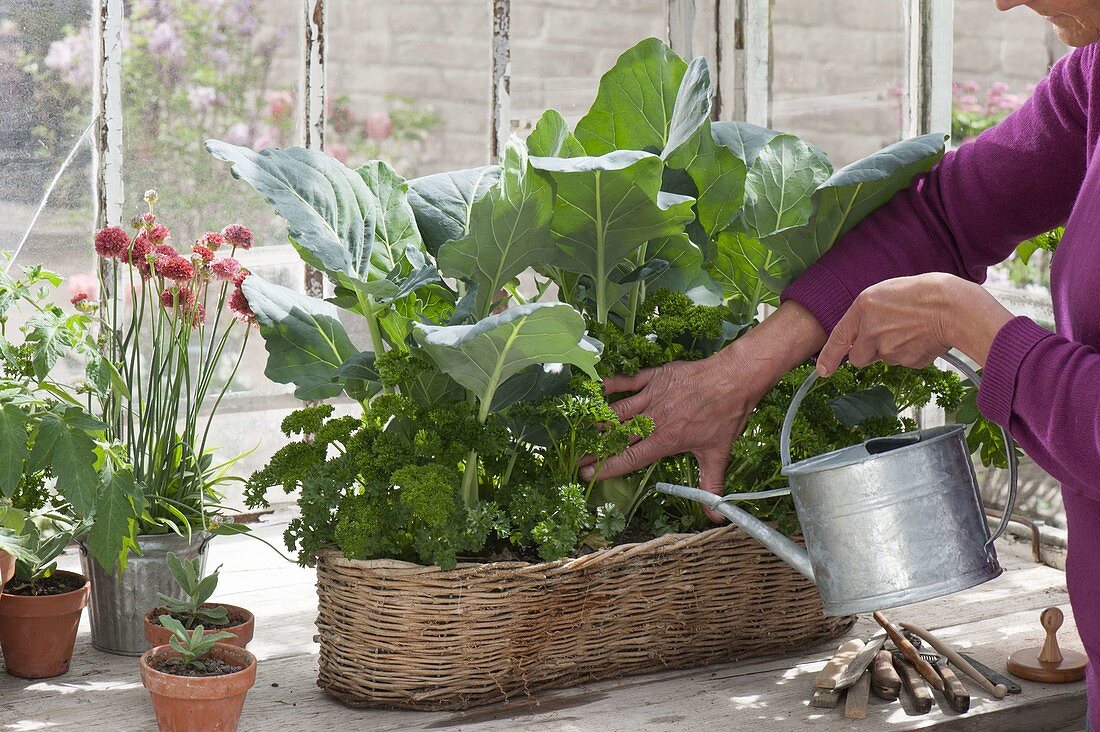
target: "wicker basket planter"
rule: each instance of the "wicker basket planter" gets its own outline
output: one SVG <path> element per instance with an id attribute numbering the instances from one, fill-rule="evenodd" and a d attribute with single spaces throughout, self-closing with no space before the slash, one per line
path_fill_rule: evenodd
<path id="1" fill-rule="evenodd" d="M 816 588 L 734 526 L 694 534 L 669 535 L 643 543 L 613 547 L 577 558 L 539 564 L 516 562 L 461 565 L 451 572 L 392 560 L 352 561 L 333 551 L 318 556 L 320 667 L 318 685 L 333 697 L 352 706 L 454 711 L 542 689 L 566 687 L 593 680 L 749 658 L 836 636 L 850 628 L 855 618 L 825 618 Z"/>

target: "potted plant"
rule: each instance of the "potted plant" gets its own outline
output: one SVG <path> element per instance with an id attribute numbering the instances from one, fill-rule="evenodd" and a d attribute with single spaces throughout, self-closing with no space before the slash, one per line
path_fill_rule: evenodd
<path id="1" fill-rule="evenodd" d="M 166 615 L 159 619 L 162 625 L 173 632 L 169 644 L 153 648 L 142 655 L 140 662 L 142 682 L 150 693 L 158 727 L 161 732 L 232 732 L 237 729 L 247 692 L 255 683 L 257 661 L 253 655 L 242 648 L 218 642 L 233 637 L 224 631 L 208 634 L 201 625 L 188 633 L 176 619 Z"/>
<path id="2" fill-rule="evenodd" d="M 170 552 L 167 556 L 169 569 L 186 599 L 182 601 L 164 594 L 159 595 L 164 605 L 153 608 L 144 617 L 145 638 L 154 647 L 168 644 L 173 634 L 171 629 L 161 623 L 159 618 L 167 616 L 176 619 L 185 630 L 193 630 L 199 626 L 205 627 L 207 635 L 222 632 L 229 635 L 224 641 L 245 649 L 253 637 L 255 618 L 250 611 L 234 605 L 206 602 L 217 588 L 220 567 L 203 578 L 200 558 L 183 559 Z"/>
<path id="3" fill-rule="evenodd" d="M 64 526 L 58 519 L 27 517 L 21 533 L 31 554 L 21 556 L 16 563 L 15 577 L 4 586 L 4 600 L 0 605 L 0 646 L 8 673 L 22 678 L 37 679 L 57 676 L 68 672 L 81 614 L 88 601 L 91 585 L 86 577 L 75 573 L 57 570 L 55 561 L 82 526 Z"/>
<path id="4" fill-rule="evenodd" d="M 104 427 L 105 439 L 121 445 L 133 472 L 135 512 L 127 518 L 133 530 L 118 568 L 140 563 L 140 571 L 115 573 L 115 564 L 83 555 L 84 568 L 93 581 L 91 612 L 93 645 L 108 652 L 135 655 L 148 648 L 143 631 L 144 611 L 157 603 L 159 594 L 181 597 L 165 558 L 170 551 L 185 559 L 204 558 L 207 542 L 215 534 L 245 531 L 245 527 L 227 522 L 222 514 L 220 486 L 239 479 L 229 474 L 236 457 L 218 462 L 208 441 L 218 405 L 231 387 L 250 333 L 242 299 L 236 293 L 236 281 L 248 274 L 236 257 L 253 246 L 253 234 L 242 225 L 231 225 L 218 232 L 208 232 L 182 251 L 173 246 L 171 230 L 155 216 L 156 191 L 145 193 L 146 210 L 132 220 L 134 235 L 117 226 L 95 233 L 95 250 L 104 261 L 100 291 L 113 295 L 97 302 L 88 294 L 80 305 L 97 313 L 104 339 L 99 348 L 113 378 L 109 388 L 96 390 L 94 403 Z"/>
<path id="5" fill-rule="evenodd" d="M 248 483 L 249 502 L 261 506 L 271 485 L 300 491 L 301 514 L 286 529 L 287 545 L 318 567 L 321 687 L 351 704 L 452 710 L 545 686 L 762 653 L 843 631 L 851 619 L 823 619 L 817 591 L 737 531 L 712 526 L 699 508 L 653 492 L 656 479 L 694 485 L 699 477 L 691 456 L 675 456 L 620 481 L 586 482 L 578 475 L 580 458 L 606 459 L 653 429 L 645 417 L 618 423 L 598 378 L 682 359 L 704 359 L 754 326 L 758 310 L 842 235 L 943 155 L 943 135 L 908 140 L 835 172 L 821 151 L 791 135 L 740 123 L 710 121 L 711 83 L 704 58 L 686 64 L 656 38 L 628 50 L 605 76 L 591 110 L 572 131 L 557 111 L 545 112 L 527 140 L 510 139 L 500 164 L 405 181 L 386 162 L 372 161 L 354 171 L 319 153 L 299 149 L 255 151 L 211 140 L 206 147 L 275 207 L 303 261 L 327 274 L 334 294 L 324 302 L 249 275 L 239 287 L 267 345 L 269 378 L 295 384 L 298 397 L 314 401 L 343 394 L 361 403 L 361 415 L 335 417 L 331 405 L 308 406 L 283 421 L 288 443 Z M 900 408 L 960 398 L 959 380 L 935 370 L 875 368 L 828 379 L 802 408 L 815 418 L 795 427 L 798 450 L 830 449 L 906 428 Z M 769 395 L 733 456 L 726 484 L 738 491 L 773 487 L 779 472 L 776 437 L 790 391 L 806 372 L 795 371 Z M 772 499 L 756 509 L 791 532 L 797 529 L 789 499 Z M 359 352 L 340 324 L 340 316 L 363 319 L 374 351 Z"/>

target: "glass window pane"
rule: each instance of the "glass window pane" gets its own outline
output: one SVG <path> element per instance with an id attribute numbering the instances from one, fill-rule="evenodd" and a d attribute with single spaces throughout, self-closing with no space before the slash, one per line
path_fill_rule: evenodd
<path id="1" fill-rule="evenodd" d="M 899 95 L 906 77 L 906 40 L 903 11 L 905 3 L 856 0 L 775 0 L 773 7 L 773 33 L 772 128 L 796 134 L 824 150 L 836 168 L 852 162 L 900 139 L 902 132 L 902 103 Z"/>
<path id="2" fill-rule="evenodd" d="M 48 3 L 25 1 L 0 3 L 0 165 L 5 173 L 0 178 L 0 250 L 14 250 L 23 236 L 54 176 L 91 121 L 92 39 L 89 23 L 92 7 L 88 0 L 57 0 Z M 65 174 L 61 177 L 15 265 L 42 263 L 67 277 L 93 271 L 93 254 L 89 236 L 93 221 L 91 147 L 85 142 Z M 64 288 L 58 297 L 68 297 Z"/>
<path id="3" fill-rule="evenodd" d="M 667 22 L 666 0 L 644 0 L 620 5 L 592 4 L 586 7 L 578 3 L 560 4 L 525 2 L 512 2 L 512 42 L 511 117 L 514 126 L 521 135 L 527 135 L 540 115 L 549 107 L 558 110 L 573 125 L 588 111 L 596 95 L 600 77 L 613 66 L 619 55 L 640 41 L 651 36 L 665 39 Z"/>
<path id="4" fill-rule="evenodd" d="M 486 164 L 489 155 L 488 144 L 491 33 L 489 2 L 429 2 L 422 0 L 365 0 L 361 2 L 330 3 L 328 26 L 328 87 L 331 98 L 326 145 L 329 153 L 356 166 L 370 159 L 387 159 L 406 179 L 439 171 Z"/>

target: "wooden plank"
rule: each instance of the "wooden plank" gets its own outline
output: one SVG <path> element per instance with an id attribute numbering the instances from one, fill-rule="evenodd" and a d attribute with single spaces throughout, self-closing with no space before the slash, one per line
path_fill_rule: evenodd
<path id="1" fill-rule="evenodd" d="M 496 163 L 500 160 L 510 132 L 510 85 L 511 63 L 511 0 L 491 0 L 492 21 L 491 70 L 491 83 L 489 144 L 490 162 Z"/>
<path id="2" fill-rule="evenodd" d="M 667 0 L 667 37 L 669 45 L 673 51 L 686 60 L 690 60 L 694 56 L 693 49 L 693 43 L 696 9 L 695 0 Z"/>
<path id="3" fill-rule="evenodd" d="M 847 692 L 844 713 L 845 718 L 854 719 L 863 719 L 867 718 L 871 678 L 871 674 L 868 670 L 860 678 Z"/>
<path id="4" fill-rule="evenodd" d="M 831 689 L 836 688 L 838 680 L 843 676 L 850 663 L 862 650 L 864 646 L 864 642 L 858 638 L 846 641 L 839 646 L 836 652 L 825 666 L 816 676 L 813 684 L 814 688 Z"/>

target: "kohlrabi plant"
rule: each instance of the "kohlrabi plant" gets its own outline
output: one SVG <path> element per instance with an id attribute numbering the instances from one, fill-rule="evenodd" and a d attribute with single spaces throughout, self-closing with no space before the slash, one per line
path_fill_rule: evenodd
<path id="1" fill-rule="evenodd" d="M 201 625 L 188 632 L 179 621 L 169 615 L 161 615 L 159 619 L 160 624 L 171 631 L 172 635 L 169 641 L 170 647 L 176 651 L 185 665 L 201 670 L 206 670 L 204 660 L 219 642 L 234 638 L 233 634 L 222 631 L 214 633 L 206 633 L 205 628 Z"/>
<path id="2" fill-rule="evenodd" d="M 241 285 L 268 349 L 267 375 L 308 401 L 346 395 L 362 404 L 362 416 L 333 418 L 331 408 L 308 407 L 283 423 L 290 442 L 249 483 L 249 499 L 258 506 L 270 485 L 301 491 L 302 515 L 291 523 L 286 539 L 303 561 L 333 543 L 353 558 L 391 557 L 451 566 L 461 558 L 512 555 L 551 559 L 615 540 L 674 528 L 649 488 L 655 470 L 691 483 L 690 457 L 680 457 L 619 481 L 596 485 L 579 480 L 578 457 L 613 455 L 653 429 L 646 417 L 620 425 L 599 388 L 599 376 L 709 356 L 753 326 L 762 304 L 776 304 L 781 288 L 818 259 L 837 239 L 942 157 L 943 134 L 907 140 L 835 172 L 822 152 L 798 137 L 744 123 L 711 121 L 713 89 L 705 58 L 686 63 L 655 38 L 626 51 L 603 78 L 591 109 L 572 129 L 558 111 L 545 112 L 526 141 L 513 136 L 504 147 L 499 164 L 405 180 L 383 160 L 353 170 L 315 150 L 255 150 L 209 141 L 207 149 L 267 200 L 287 222 L 290 241 L 305 263 L 326 274 L 333 294 L 323 301 L 251 275 Z M 360 318 L 371 338 L 372 351 L 356 349 L 340 321 Z M 892 399 L 891 430 L 903 428 Z"/>
<path id="3" fill-rule="evenodd" d="M 24 522 L 18 533 L 18 543 L 24 550 L 12 552 L 16 557 L 15 578 L 9 581 L 8 592 L 16 594 L 37 595 L 51 593 L 43 584 L 56 570 L 56 560 L 75 537 L 88 529 L 87 523 L 69 523 L 64 517 L 43 515 L 25 517 Z"/>
<path id="4" fill-rule="evenodd" d="M 200 625 L 207 627 L 223 627 L 229 624 L 227 609 L 221 606 L 203 607 L 217 587 L 220 567 L 203 578 L 202 573 L 202 558 L 184 559 L 173 553 L 167 553 L 167 561 L 170 572 L 178 585 L 186 596 L 187 600 L 179 600 L 162 593 L 158 595 L 169 615 L 180 621 L 185 628 L 192 629 Z"/>

